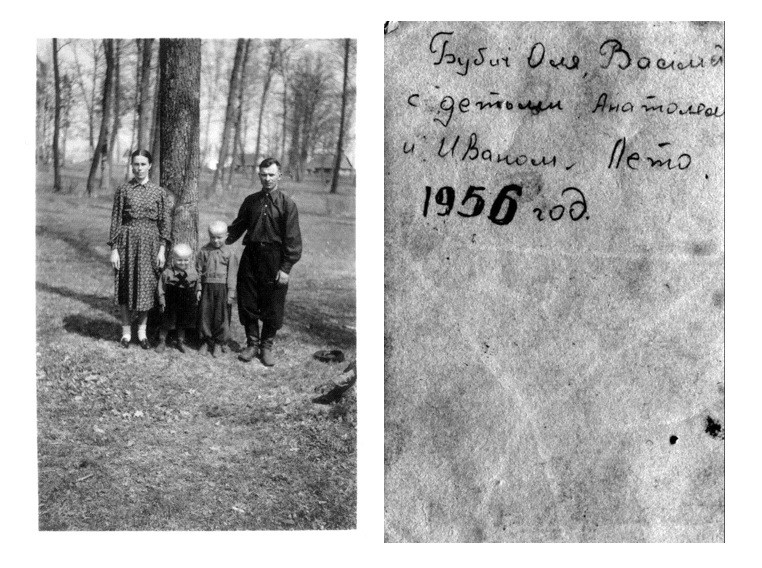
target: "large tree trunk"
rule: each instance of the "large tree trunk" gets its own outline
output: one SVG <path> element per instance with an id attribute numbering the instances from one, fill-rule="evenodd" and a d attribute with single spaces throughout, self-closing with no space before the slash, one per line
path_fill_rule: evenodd
<path id="1" fill-rule="evenodd" d="M 173 244 L 185 243 L 191 246 L 195 252 L 198 248 L 198 183 L 200 164 L 200 109 L 201 39 L 160 39 L 159 47 L 160 82 L 161 86 L 159 106 L 161 150 L 161 185 L 173 194 L 174 201 L 171 237 Z"/>
<path id="2" fill-rule="evenodd" d="M 107 174 L 101 178 L 101 189 L 105 186 L 111 186 L 113 178 L 114 160 L 119 161 L 118 142 L 118 134 L 121 124 L 121 92 L 120 69 L 121 39 L 114 39 L 114 76 L 113 80 L 114 84 L 113 105 L 113 126 L 110 133 L 106 159 L 107 169 Z"/>
<path id="3" fill-rule="evenodd" d="M 106 74 L 103 87 L 102 112 L 102 118 L 98 142 L 95 149 L 87 183 L 87 192 L 90 197 L 96 197 L 98 193 L 96 186 L 96 177 L 99 166 L 102 172 L 104 169 L 108 143 L 110 138 L 109 133 L 111 122 L 110 112 L 112 105 L 111 100 L 113 89 L 112 85 L 113 81 L 114 56 L 113 51 L 113 39 L 104 39 L 103 42 L 106 61 Z"/>
<path id="4" fill-rule="evenodd" d="M 344 48 L 344 70 L 342 96 L 342 101 L 340 119 L 339 131 L 331 184 L 330 193 L 335 194 L 337 192 L 341 162 L 343 151 L 343 147 L 345 123 L 345 118 L 347 98 L 347 91 L 348 73 L 350 46 L 350 39 L 346 38 Z"/>
<path id="5" fill-rule="evenodd" d="M 61 126 L 61 90 L 58 57 L 58 42 L 56 37 L 52 41 L 52 51 L 54 74 L 55 103 L 53 146 L 54 179 L 53 188 L 53 192 L 60 192 L 62 188 L 60 168 L 61 169 L 59 149 L 59 141 Z"/>
<path id="6" fill-rule="evenodd" d="M 247 78 L 248 62 L 251 49 L 251 40 L 247 39 L 244 46 L 244 50 L 237 95 L 235 115 L 235 124 L 233 142 L 233 147 L 231 153 L 233 160 L 229 171 L 227 183 L 227 188 L 230 189 L 232 185 L 232 180 L 235 169 L 236 155 L 237 149 L 240 149 L 240 156 L 244 155 L 244 148 L 243 141 L 241 137 L 245 86 Z M 243 160 L 241 165 L 245 167 Z"/>
<path id="7" fill-rule="evenodd" d="M 236 107 L 235 103 L 238 95 L 238 87 L 242 65 L 243 56 L 246 40 L 242 39 L 238 39 L 232 72 L 229 87 L 228 100 L 219 156 L 217 166 L 213 180 L 211 191 L 215 194 L 221 194 L 223 186 L 225 164 L 228 158 L 229 150 L 236 113 Z"/>

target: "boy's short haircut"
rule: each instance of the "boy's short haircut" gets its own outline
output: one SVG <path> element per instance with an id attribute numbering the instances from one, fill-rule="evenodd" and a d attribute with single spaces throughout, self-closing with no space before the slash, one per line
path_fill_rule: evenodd
<path id="1" fill-rule="evenodd" d="M 228 227 L 226 223 L 222 221 L 218 220 L 209 224 L 208 229 L 209 234 L 218 234 L 227 233 Z"/>
<path id="2" fill-rule="evenodd" d="M 192 256 L 193 252 L 192 248 L 187 244 L 181 243 L 173 246 L 172 251 L 175 256 L 183 258 L 188 258 Z"/>

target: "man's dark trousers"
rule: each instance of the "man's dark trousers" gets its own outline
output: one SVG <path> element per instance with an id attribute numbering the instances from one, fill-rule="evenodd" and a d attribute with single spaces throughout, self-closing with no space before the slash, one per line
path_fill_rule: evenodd
<path id="1" fill-rule="evenodd" d="M 283 326 L 284 308 L 288 285 L 281 285 L 275 281 L 281 265 L 281 245 L 276 243 L 249 243 L 244 249 L 239 266 L 237 281 L 237 291 L 239 318 L 246 331 L 248 345 L 256 345 L 261 342 L 262 347 L 272 348 L 273 341 L 277 331 Z M 258 319 L 262 321 L 263 325 L 260 338 Z"/>

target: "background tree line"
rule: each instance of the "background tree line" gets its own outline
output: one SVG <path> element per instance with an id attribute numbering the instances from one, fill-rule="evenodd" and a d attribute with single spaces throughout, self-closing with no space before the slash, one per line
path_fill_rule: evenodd
<path id="1" fill-rule="evenodd" d="M 192 89 L 199 102 L 198 133 L 201 169 L 210 171 L 209 181 L 199 189 L 207 195 L 224 193 L 240 176 L 255 177 L 255 164 L 265 156 L 275 156 L 283 163 L 283 172 L 297 182 L 303 180 L 311 163 L 321 162 L 325 182 L 330 182 L 330 191 L 336 193 L 342 169 L 345 174 L 354 143 L 356 42 L 352 40 L 239 39 L 235 40 L 200 40 L 200 84 Z M 36 157 L 38 166 L 53 168 L 53 191 L 66 191 L 60 175 L 64 164 L 89 164 L 85 192 L 94 197 L 130 175 L 128 152 L 139 147 L 151 150 L 155 158 L 153 179 L 160 180 L 162 98 L 160 41 L 149 39 L 56 39 L 39 41 L 37 63 L 37 134 Z M 169 108 L 164 108 L 165 121 L 178 120 Z"/>

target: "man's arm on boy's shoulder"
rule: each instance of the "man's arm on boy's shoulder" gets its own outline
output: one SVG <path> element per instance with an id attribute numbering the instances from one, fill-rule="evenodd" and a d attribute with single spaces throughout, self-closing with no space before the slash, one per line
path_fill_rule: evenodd
<path id="1" fill-rule="evenodd" d="M 198 251 L 196 258 L 196 270 L 198 278 L 196 282 L 195 289 L 198 297 L 202 289 L 202 276 L 205 272 L 206 260 L 206 252 L 203 248 Z"/>
<path id="2" fill-rule="evenodd" d="M 232 304 L 236 297 L 237 275 L 239 263 L 238 256 L 234 251 L 231 251 L 230 259 L 228 264 L 227 279 L 228 303 Z"/>

